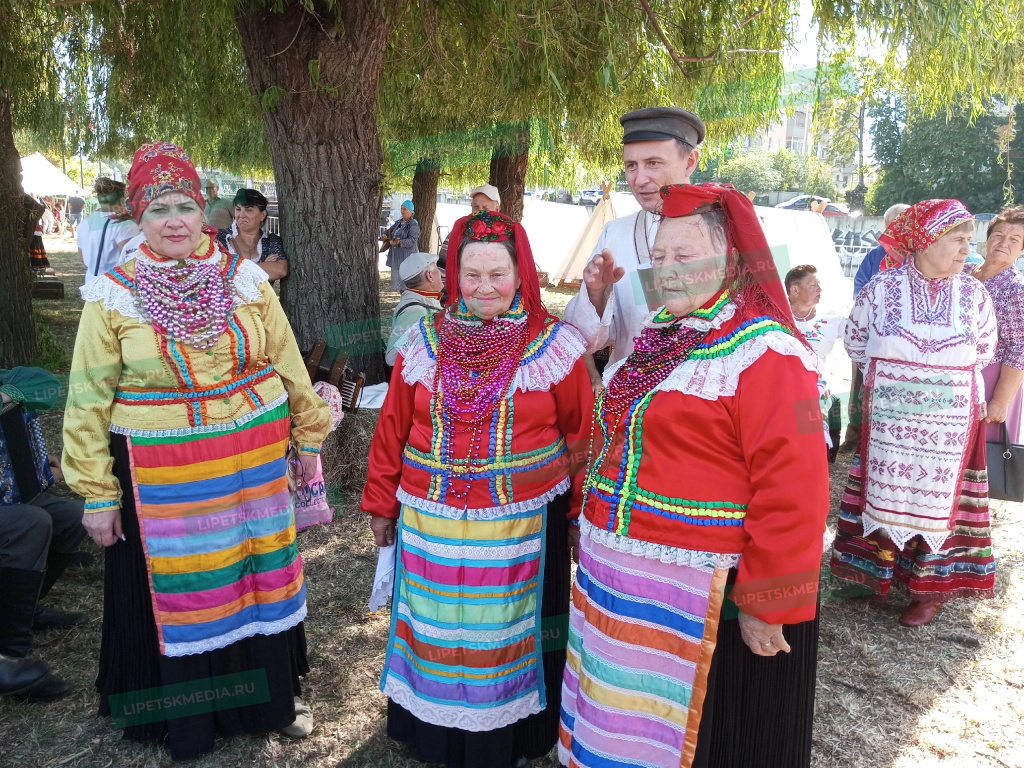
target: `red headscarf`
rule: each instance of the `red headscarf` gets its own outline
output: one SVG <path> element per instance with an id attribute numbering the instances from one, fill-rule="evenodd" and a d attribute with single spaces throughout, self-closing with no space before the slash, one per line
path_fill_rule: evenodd
<path id="1" fill-rule="evenodd" d="M 911 253 L 923 250 L 933 244 L 952 229 L 965 221 L 973 220 L 973 216 L 958 199 L 930 199 L 918 203 L 910 207 L 898 216 L 877 239 L 887 253 L 880 266 L 881 270 L 900 266 Z"/>
<path id="2" fill-rule="evenodd" d="M 737 277 L 739 285 L 735 296 L 737 303 L 748 316 L 768 316 L 788 328 L 796 338 L 803 340 L 805 336 L 797 330 L 788 299 L 758 217 L 750 200 L 731 185 L 705 183 L 685 185 L 670 185 L 660 189 L 663 202 L 662 215 L 671 218 L 700 214 L 718 209 L 724 211 L 729 252 L 738 251 Z"/>
<path id="3" fill-rule="evenodd" d="M 143 145 L 136 151 L 128 177 L 126 210 L 130 212 L 136 222 L 140 221 L 145 210 L 152 201 L 161 195 L 170 192 L 176 192 L 191 198 L 204 210 L 205 204 L 198 175 L 189 155 L 177 145 L 167 142 L 152 142 Z"/>
<path id="4" fill-rule="evenodd" d="M 521 224 L 500 213 L 483 210 L 469 216 L 460 218 L 455 222 L 449 241 L 446 257 L 446 284 L 449 307 L 460 299 L 458 248 L 465 236 L 480 242 L 499 242 L 511 239 L 515 242 L 517 269 L 521 283 L 520 297 L 528 316 L 528 325 L 533 333 L 539 332 L 551 317 L 544 306 L 541 298 L 538 274 L 527 234 Z"/>

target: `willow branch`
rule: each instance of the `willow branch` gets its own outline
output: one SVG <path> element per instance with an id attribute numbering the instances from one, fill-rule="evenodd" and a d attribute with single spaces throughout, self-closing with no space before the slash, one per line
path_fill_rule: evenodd
<path id="1" fill-rule="evenodd" d="M 684 58 L 679 55 L 665 33 L 653 9 L 647 0 L 637 0 L 640 4 L 663 44 L 671 57 L 683 75 L 688 78 L 690 76 L 684 65 L 685 62 L 689 62 L 710 60 L 714 58 L 713 54 L 706 59 L 702 58 Z"/>
<path id="2" fill-rule="evenodd" d="M 741 29 L 759 17 L 779 4 L 782 0 L 772 0 L 772 1 L 759 10 L 748 16 L 745 19 L 741 20 L 737 27 L 737 31 Z"/>

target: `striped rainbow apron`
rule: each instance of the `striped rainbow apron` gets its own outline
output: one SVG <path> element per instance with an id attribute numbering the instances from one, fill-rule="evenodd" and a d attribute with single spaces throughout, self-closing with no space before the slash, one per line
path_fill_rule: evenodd
<path id="1" fill-rule="evenodd" d="M 136 508 L 141 528 L 161 655 L 182 656 L 222 648 L 248 636 L 277 634 L 301 622 L 306 612 L 302 561 L 296 544 L 292 498 L 287 482 L 285 457 L 289 438 L 289 414 L 287 400 L 245 421 L 164 432 L 134 431 L 128 438 Z"/>
<path id="2" fill-rule="evenodd" d="M 387 696 L 426 723 L 476 732 L 495 730 L 546 708 L 542 651 L 541 604 L 547 507 L 485 520 L 443 517 L 403 504 L 397 536 L 396 582 L 388 647 L 380 688 Z"/>

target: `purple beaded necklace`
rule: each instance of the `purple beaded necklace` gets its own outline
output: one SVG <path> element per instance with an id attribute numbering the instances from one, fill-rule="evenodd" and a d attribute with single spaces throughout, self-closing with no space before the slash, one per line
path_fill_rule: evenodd
<path id="1" fill-rule="evenodd" d="M 219 259 L 209 259 L 217 250 L 211 239 L 211 249 L 206 255 L 206 260 L 195 263 L 182 262 L 174 266 L 156 266 L 141 260 L 136 261 L 135 279 L 137 295 L 136 304 L 158 333 L 174 341 L 181 342 L 201 350 L 211 348 L 226 330 L 232 302 L 233 286 L 222 271 Z M 151 259 L 160 260 L 144 243 L 140 250 Z"/>

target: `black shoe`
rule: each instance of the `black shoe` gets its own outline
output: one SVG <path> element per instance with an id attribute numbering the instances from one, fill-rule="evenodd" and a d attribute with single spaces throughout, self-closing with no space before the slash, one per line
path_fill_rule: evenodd
<path id="1" fill-rule="evenodd" d="M 87 624 L 89 619 L 87 614 L 79 612 L 73 612 L 51 609 L 38 605 L 34 614 L 32 626 L 33 630 L 41 630 L 61 628 L 68 628 Z"/>
<path id="2" fill-rule="evenodd" d="M 34 658 L 22 658 L 16 659 L 0 656 L 0 696 L 14 696 L 25 692 L 42 682 L 49 674 L 49 666 L 44 662 Z"/>
<path id="3" fill-rule="evenodd" d="M 12 697 L 25 702 L 40 702 L 53 701 L 67 696 L 71 692 L 71 688 L 65 681 L 49 672 L 43 679 L 27 690 L 17 694 L 13 694 Z"/>

